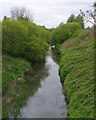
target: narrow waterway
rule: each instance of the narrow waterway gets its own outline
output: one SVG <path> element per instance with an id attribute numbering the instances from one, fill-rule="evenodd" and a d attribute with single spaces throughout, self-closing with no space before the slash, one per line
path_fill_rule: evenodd
<path id="1" fill-rule="evenodd" d="M 35 74 L 35 79 L 32 85 L 29 85 L 33 87 L 30 89 L 30 93 L 29 97 L 28 97 L 25 105 L 21 108 L 19 117 L 22 118 L 66 118 L 67 114 L 67 107 L 63 92 L 62 86 L 60 82 L 60 78 L 58 74 L 58 71 L 59 67 L 58 63 L 56 59 L 56 56 L 53 54 L 51 49 L 49 49 L 49 53 L 47 57 L 46 58 L 45 64 L 38 63 L 40 64 L 38 65 L 36 65 L 34 69 L 38 70 L 37 71 L 36 76 Z M 31 79 L 32 75 L 31 74 L 27 74 L 29 75 L 26 75 L 26 79 Z"/>

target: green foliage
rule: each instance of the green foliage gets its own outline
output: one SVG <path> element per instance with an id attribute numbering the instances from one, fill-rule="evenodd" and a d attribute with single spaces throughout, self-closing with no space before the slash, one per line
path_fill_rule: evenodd
<path id="1" fill-rule="evenodd" d="M 75 15 L 73 14 L 68 18 L 67 23 L 70 22 L 68 23 L 73 22 L 77 22 L 81 24 L 82 28 L 84 28 L 84 17 L 79 14 L 79 15 L 75 17 Z"/>
<path id="2" fill-rule="evenodd" d="M 24 99 L 22 99 L 26 94 L 28 90 L 28 85 L 26 84 L 26 80 L 24 80 L 24 73 L 26 70 L 26 68 L 31 68 L 31 67 L 27 61 L 26 61 L 22 59 L 26 59 L 32 62 L 40 62 L 45 60 L 45 55 L 46 57 L 47 53 L 49 47 L 48 42 L 50 34 L 50 31 L 44 27 L 43 26 L 39 26 L 34 23 L 30 22 L 26 17 L 18 17 L 17 20 L 10 20 L 6 17 L 4 17 L 4 19 L 2 23 L 2 35 L 3 53 L 3 72 L 2 83 L 3 101 L 3 118 L 8 118 L 8 113 L 11 112 L 13 113 L 15 118 L 20 109 L 20 105 L 21 107 L 23 103 L 22 100 Z M 33 78 L 30 82 L 35 79 Z M 0 23 L 1 24 L 1 21 Z M 1 28 L 1 25 L 0 26 Z"/>
<path id="3" fill-rule="evenodd" d="M 21 23 L 19 21 L 13 20 L 9 21 L 11 20 L 4 20 L 2 24 L 2 40 L 3 50 L 4 54 L 5 52 L 10 54 L 14 56 L 24 56 L 25 50 L 24 52 L 25 42 L 27 38 L 28 32 L 28 30 L 26 26 L 25 26 Z"/>
<path id="4" fill-rule="evenodd" d="M 26 58 L 27 60 L 34 61 L 44 60 L 47 53 L 48 48 L 49 46 L 47 42 L 49 38 L 47 37 L 49 37 L 49 33 L 44 27 L 38 26 L 36 24 L 29 21 L 23 20 L 22 21 L 16 20 L 10 20 L 6 19 L 3 21 L 2 36 L 3 52 L 3 53 L 7 53 L 11 55 L 17 57 L 15 56 L 20 57 L 18 56 Z"/>
<path id="5" fill-rule="evenodd" d="M 4 95 L 7 86 L 10 81 L 17 81 L 20 76 L 22 80 L 23 78 L 24 72 L 25 72 L 27 67 L 29 67 L 30 69 L 30 67 L 29 63 L 24 60 L 20 58 L 16 59 L 18 58 L 12 58 L 11 56 L 5 55 L 7 56 L 3 55 L 3 59 L 2 64 L 3 65 L 2 68 L 2 80 L 3 78 L 2 83 L 2 92 Z"/>
<path id="6" fill-rule="evenodd" d="M 31 67 L 29 63 L 29 62 L 26 61 L 20 58 L 14 58 L 8 55 L 3 55 L 2 68 L 2 93 L 3 93 L 2 112 L 3 118 L 8 118 L 8 113 L 13 111 L 15 107 L 15 110 L 16 108 L 18 112 L 20 108 L 21 107 L 23 103 L 22 104 L 23 99 L 22 99 L 25 94 L 26 96 L 26 94 L 28 90 L 28 85 L 25 83 L 28 82 L 24 80 L 24 74 L 27 69 L 31 69 Z M 17 114 L 16 111 L 13 113 Z M 16 107 L 17 105 L 17 109 Z M 9 100 L 11 101 L 8 101 Z"/>
<path id="7" fill-rule="evenodd" d="M 75 22 L 79 22 L 82 26 L 83 29 L 84 27 L 84 20 L 83 16 L 81 16 L 80 14 L 76 17 Z"/>
<path id="8" fill-rule="evenodd" d="M 69 73 L 70 71 L 70 69 L 63 68 L 65 67 L 63 66 L 60 70 L 59 72 L 61 80 L 62 85 L 63 84 L 66 77 Z M 62 66 L 61 64 L 60 67 Z"/>
<path id="9" fill-rule="evenodd" d="M 68 118 L 94 118 L 94 43 L 93 36 L 94 38 L 92 31 L 81 31 L 78 36 L 75 37 L 77 38 L 73 38 L 68 40 L 64 43 L 62 44 L 61 51 L 62 51 L 61 56 L 60 68 L 59 69 L 60 73 L 61 81 L 64 86 L 65 89 L 66 87 L 67 92 L 66 96 L 68 101 L 69 101 L 68 108 Z"/>
<path id="10" fill-rule="evenodd" d="M 61 45 L 57 43 L 55 44 L 55 48 L 57 51 L 59 55 L 60 53 L 60 51 Z"/>
<path id="11" fill-rule="evenodd" d="M 28 23 L 29 19 L 26 15 L 26 17 L 19 16 L 18 18 L 17 16 L 17 20 L 22 21 L 20 20 L 27 21 Z"/>
<path id="12" fill-rule="evenodd" d="M 45 43 L 47 42 L 44 42 L 39 38 L 34 35 L 32 36 L 27 40 L 30 41 L 26 43 L 26 48 L 24 49 L 28 52 L 25 53 L 26 58 L 29 60 L 35 61 L 39 61 L 44 59 L 46 55 L 46 51 L 48 50 L 48 44 Z"/>
<path id="13" fill-rule="evenodd" d="M 22 59 L 26 59 L 32 62 L 40 62 L 45 60 L 45 55 L 46 57 L 47 53 L 49 47 L 48 42 L 50 31 L 48 30 L 44 27 L 36 25 L 36 24 L 29 21 L 23 17 L 24 18 L 18 18 L 18 20 L 10 20 L 5 18 L 2 23 L 3 27 L 2 28 L 2 35 L 3 53 L 3 72 L 2 83 L 3 101 L 3 118 L 8 118 L 8 113 L 11 112 L 13 113 L 15 118 L 16 117 L 20 109 L 20 105 L 21 107 L 23 103 L 22 101 L 28 90 L 28 84 L 26 84 L 27 81 L 25 80 L 24 79 L 24 72 L 25 72 L 27 68 L 31 68 L 31 67 L 27 61 L 26 61 Z M 35 79 L 33 77 L 33 79 L 28 81 L 29 82 L 30 82 Z"/>
<path id="14" fill-rule="evenodd" d="M 68 18 L 67 22 L 75 22 L 75 15 L 73 14 Z"/>
<path id="15" fill-rule="evenodd" d="M 59 26 L 59 27 L 52 31 L 51 38 L 51 44 L 52 44 L 56 43 L 54 44 L 58 43 L 61 44 L 68 39 L 74 34 L 76 34 L 74 33 L 82 29 L 81 25 L 80 24 L 76 22 L 72 22 L 72 23 L 63 24 Z"/>

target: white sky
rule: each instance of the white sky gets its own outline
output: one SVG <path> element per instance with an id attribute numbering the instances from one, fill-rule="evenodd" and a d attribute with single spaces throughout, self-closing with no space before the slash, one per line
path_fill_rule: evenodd
<path id="1" fill-rule="evenodd" d="M 56 27 L 62 22 L 66 23 L 67 20 L 70 15 L 73 14 L 78 15 L 80 10 L 80 9 L 84 11 L 91 9 L 92 9 L 92 6 L 95 1 L 96 0 L 0 0 L 0 19 L 1 19 L 5 16 L 10 16 L 10 9 L 16 7 L 25 7 L 31 11 L 33 15 L 33 21 L 39 25 L 44 25 L 48 28 Z M 86 26 L 91 25 L 87 23 Z"/>

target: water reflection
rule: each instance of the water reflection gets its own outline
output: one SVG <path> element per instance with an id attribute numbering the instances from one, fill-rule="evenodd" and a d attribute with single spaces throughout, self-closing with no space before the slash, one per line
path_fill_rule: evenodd
<path id="1" fill-rule="evenodd" d="M 42 85 L 41 81 L 45 80 L 43 79 L 45 78 L 49 75 L 48 70 L 49 70 L 49 66 L 48 66 L 44 63 L 39 63 L 32 65 L 33 69 L 31 69 L 26 75 L 25 73 L 24 79 L 26 80 L 29 87 L 28 95 L 27 96 L 27 100 L 31 95 L 32 97 L 35 93 L 36 91 L 37 93 L 38 87 L 39 89 Z"/>
<path id="2" fill-rule="evenodd" d="M 49 54 L 46 58 L 45 64 L 39 64 L 35 66 L 34 65 L 34 69 L 36 73 L 35 76 L 34 74 L 35 79 L 30 85 L 30 91 L 28 96 L 29 96 L 26 102 L 26 104 L 25 106 L 21 108 L 21 114 L 17 117 L 26 118 L 66 118 L 67 114 L 67 107 L 66 102 L 65 102 L 63 93 L 62 86 L 60 82 L 60 78 L 58 74 L 58 71 L 59 67 L 57 63 L 53 61 L 56 61 L 55 55 L 53 54 L 51 50 L 49 50 Z M 32 77 L 32 73 L 30 71 L 25 77 L 26 80 L 33 79 Z"/>

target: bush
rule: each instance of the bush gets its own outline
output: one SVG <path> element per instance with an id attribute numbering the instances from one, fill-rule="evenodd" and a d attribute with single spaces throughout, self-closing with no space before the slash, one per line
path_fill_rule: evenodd
<path id="1" fill-rule="evenodd" d="M 12 20 L 11 21 L 7 19 L 3 21 L 2 34 L 2 41 L 3 49 L 3 53 L 8 53 L 14 56 L 23 56 L 25 51 L 24 50 L 25 46 L 25 42 L 27 39 L 28 34 L 28 30 L 26 26 L 25 27 L 22 23 L 18 22 L 20 21 Z"/>
<path id="2" fill-rule="evenodd" d="M 48 49 L 48 44 L 46 42 L 42 42 L 40 38 L 38 38 L 34 35 L 28 38 L 30 39 L 27 40 L 31 41 L 26 43 L 25 53 L 25 57 L 29 60 L 31 61 L 31 60 L 36 62 L 37 61 L 44 60 L 45 57 L 47 53 L 46 52 Z"/>
<path id="3" fill-rule="evenodd" d="M 51 35 L 51 40 L 52 42 L 50 43 L 54 44 L 55 43 L 56 44 L 57 43 L 61 44 L 68 39 L 74 34 L 78 32 L 76 31 L 80 31 L 82 29 L 82 25 L 81 27 L 80 23 L 74 22 L 71 23 L 63 24 L 62 25 L 58 27 L 54 30 L 53 31 Z"/>
<path id="4" fill-rule="evenodd" d="M 39 61 L 44 60 L 47 53 L 48 47 L 49 47 L 48 42 L 47 44 L 49 32 L 47 32 L 47 30 L 43 27 L 39 26 L 34 23 L 26 21 L 12 20 L 6 19 L 4 20 L 3 21 L 3 36 L 2 34 L 3 42 L 2 40 L 3 48 L 3 53 L 7 53 L 13 56 L 18 57 L 23 57 L 27 59 L 27 60 L 34 61 Z M 47 41 L 46 39 L 47 37 Z"/>

